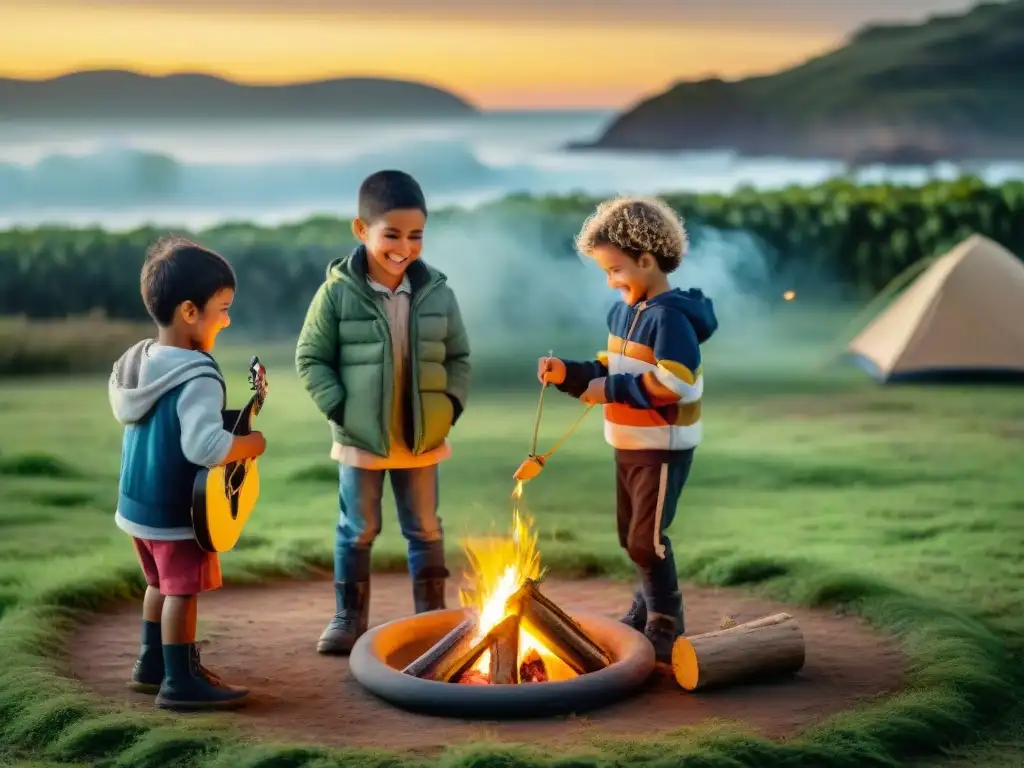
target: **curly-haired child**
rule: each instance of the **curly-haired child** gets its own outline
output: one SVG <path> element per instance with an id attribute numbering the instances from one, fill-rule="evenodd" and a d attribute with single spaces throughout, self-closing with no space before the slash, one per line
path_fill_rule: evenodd
<path id="1" fill-rule="evenodd" d="M 603 202 L 586 222 L 577 238 L 578 250 L 595 260 L 606 273 L 608 285 L 622 295 L 607 315 L 608 347 L 594 361 L 576 362 L 544 357 L 538 363 L 538 378 L 589 404 L 604 403 L 605 439 L 615 450 L 617 477 L 617 522 L 619 541 L 639 571 L 641 585 L 623 622 L 643 632 L 653 644 L 658 662 L 669 663 L 674 640 L 684 632 L 682 600 L 671 543 L 665 532 L 674 519 L 678 499 L 690 472 L 694 451 L 702 438 L 701 409 L 703 381 L 700 345 L 714 333 L 718 325 L 712 303 L 699 289 L 672 289 L 667 276 L 679 267 L 689 245 L 683 223 L 667 205 L 658 199 L 619 198 Z"/>

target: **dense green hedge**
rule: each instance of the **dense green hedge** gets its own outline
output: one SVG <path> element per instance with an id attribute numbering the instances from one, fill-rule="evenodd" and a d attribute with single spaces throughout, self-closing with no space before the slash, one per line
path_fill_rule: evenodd
<path id="1" fill-rule="evenodd" d="M 812 188 L 794 188 L 767 193 L 747 189 L 731 195 L 669 195 L 665 198 L 687 218 L 696 248 L 710 229 L 745 231 L 770 259 L 771 268 L 788 279 L 827 279 L 860 292 L 876 291 L 912 262 L 946 249 L 975 231 L 990 236 L 1018 254 L 1024 253 L 1024 182 L 987 186 L 977 179 L 965 178 L 952 182 L 934 182 L 922 187 L 858 186 L 839 180 Z M 145 315 L 138 296 L 138 272 L 147 246 L 160 232 L 150 229 L 114 234 L 99 229 L 43 229 L 0 232 L 0 315 L 21 314 L 38 319 L 100 311 L 113 318 L 142 319 Z M 245 287 L 235 309 L 235 321 L 267 328 L 270 317 L 279 330 L 295 330 L 329 260 L 353 247 L 348 221 L 319 218 L 273 229 L 231 223 L 193 234 L 231 258 Z M 469 257 L 487 258 L 499 270 L 504 262 L 524 258 L 524 249 L 555 258 L 574 259 L 572 238 L 596 201 L 582 196 L 536 199 L 516 195 L 472 211 L 444 210 L 432 216 L 430 238 L 439 232 L 458 233 L 458 246 Z"/>

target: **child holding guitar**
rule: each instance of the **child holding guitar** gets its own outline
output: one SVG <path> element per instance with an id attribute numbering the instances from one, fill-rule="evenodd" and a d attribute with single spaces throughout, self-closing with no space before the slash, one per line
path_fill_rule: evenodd
<path id="1" fill-rule="evenodd" d="M 169 237 L 158 241 L 149 251 L 141 276 L 142 300 L 157 326 L 157 338 L 140 342 L 126 351 L 114 366 L 109 383 L 109 397 L 115 417 L 124 427 L 116 525 L 130 535 L 148 586 L 144 597 L 141 652 L 128 683 L 136 690 L 156 693 L 157 707 L 180 710 L 221 709 L 241 705 L 248 690 L 228 685 L 201 665 L 195 642 L 198 594 L 222 586 L 218 554 L 204 551 L 195 540 L 191 517 L 193 484 L 200 467 L 213 467 L 261 455 L 267 446 L 261 432 L 236 437 L 224 428 L 225 382 L 211 354 L 218 333 L 227 326 L 236 284 L 233 268 L 219 255 L 183 238 Z"/>
<path id="2" fill-rule="evenodd" d="M 332 425 L 332 458 L 340 463 L 339 514 L 335 538 L 335 577 L 336 613 L 320 637 L 317 648 L 323 654 L 347 654 L 368 625 L 371 547 L 380 531 L 383 484 L 387 473 L 395 497 L 400 528 L 408 543 L 408 560 L 416 612 L 445 608 L 446 569 L 442 526 L 438 511 L 438 463 L 451 454 L 446 437 L 466 404 L 470 374 L 469 343 L 456 299 L 444 275 L 420 260 L 427 209 L 421 188 L 411 176 L 398 171 L 382 171 L 369 176 L 361 185 L 353 231 L 361 244 L 354 252 L 329 264 L 326 280 L 313 297 L 296 347 L 297 372 L 314 403 Z"/>

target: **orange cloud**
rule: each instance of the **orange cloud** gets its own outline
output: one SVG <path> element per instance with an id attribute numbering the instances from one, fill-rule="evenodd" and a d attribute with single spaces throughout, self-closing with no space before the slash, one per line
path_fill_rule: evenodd
<path id="1" fill-rule="evenodd" d="M 160 7 L 116 6 L 110 2 L 91 6 L 21 6 L 5 12 L 6 22 L 0 30 L 0 72 L 21 77 L 44 77 L 81 68 L 129 68 L 156 74 L 186 71 L 203 71 L 247 82 L 286 82 L 352 75 L 397 77 L 424 81 L 455 91 L 484 107 L 561 106 L 619 106 L 679 79 L 713 74 L 736 77 L 789 65 L 836 44 L 835 35 L 747 31 L 711 26 L 696 28 L 635 23 L 624 27 L 595 24 L 550 25 L 528 17 L 500 25 L 480 21 L 318 13 L 242 13 L 210 9 L 200 14 Z"/>

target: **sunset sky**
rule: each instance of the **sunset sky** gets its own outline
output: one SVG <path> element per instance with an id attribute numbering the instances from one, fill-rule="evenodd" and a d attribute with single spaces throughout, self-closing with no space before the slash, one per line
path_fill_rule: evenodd
<path id="1" fill-rule="evenodd" d="M 198 70 L 247 82 L 285 82 L 351 75 L 389 76 L 420 80 L 451 89 L 484 108 L 623 106 L 676 80 L 716 74 L 728 78 L 775 70 L 837 46 L 848 33 L 871 20 L 920 20 L 931 13 L 961 11 L 975 4 L 968 0 L 512 0 L 377 0 L 373 2 L 345 0 L 100 0 L 23 2 L 0 0 L 0 76 L 41 78 L 79 69 L 126 68 L 156 74 Z"/>

